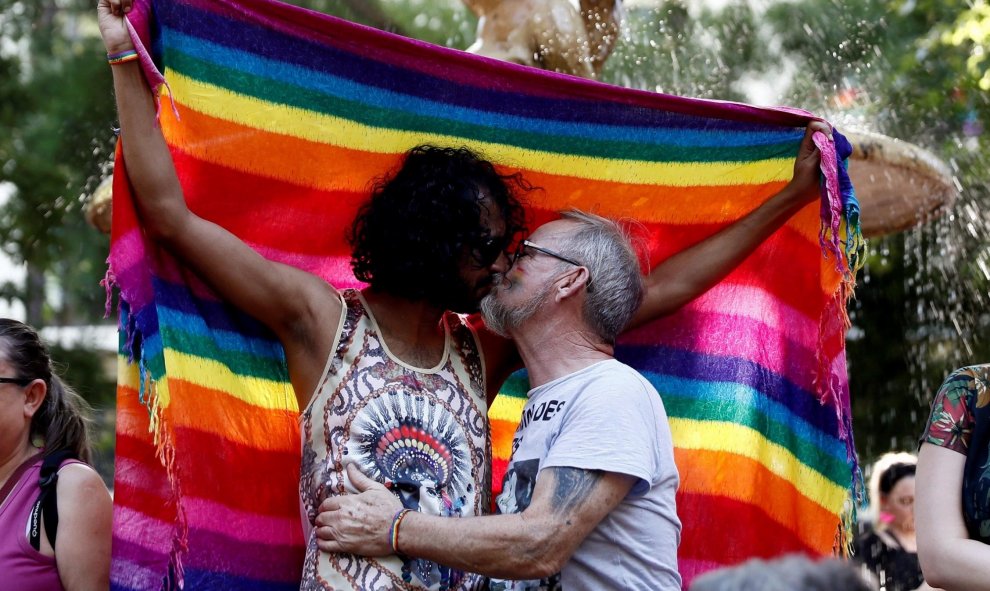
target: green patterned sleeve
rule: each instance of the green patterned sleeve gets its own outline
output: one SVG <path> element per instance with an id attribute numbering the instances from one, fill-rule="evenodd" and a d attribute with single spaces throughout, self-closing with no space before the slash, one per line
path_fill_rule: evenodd
<path id="1" fill-rule="evenodd" d="M 947 448 L 966 455 L 974 424 L 973 409 L 975 408 L 980 380 L 972 368 L 962 368 L 952 373 L 941 386 L 933 401 L 931 413 L 920 443 L 928 443 Z"/>

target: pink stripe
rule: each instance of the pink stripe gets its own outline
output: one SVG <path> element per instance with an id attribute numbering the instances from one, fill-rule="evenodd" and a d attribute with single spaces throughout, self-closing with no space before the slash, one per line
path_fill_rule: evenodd
<path id="1" fill-rule="evenodd" d="M 734 284 L 730 284 L 723 282 L 710 289 L 706 294 L 688 305 L 685 309 L 718 314 L 730 309 L 732 315 L 748 318 L 759 322 L 793 342 L 810 349 L 817 348 L 818 318 L 809 318 L 798 310 L 785 304 L 770 292 L 758 287 Z"/>
<path id="2" fill-rule="evenodd" d="M 111 262 L 115 282 L 122 291 L 126 289 L 123 297 L 130 305 L 132 310 L 140 309 L 152 302 L 153 298 L 153 293 L 150 282 L 147 281 L 148 271 L 142 235 L 139 229 L 134 229 L 117 238 L 112 245 Z"/>
<path id="3" fill-rule="evenodd" d="M 293 546 L 298 544 L 301 539 L 301 527 L 300 518 L 279 518 L 267 516 L 261 516 L 233 509 L 209 500 L 186 497 L 183 501 L 190 529 L 197 529 L 228 536 L 242 542 L 262 543 L 272 545 Z"/>
<path id="4" fill-rule="evenodd" d="M 726 356 L 749 360 L 785 377 L 804 389 L 819 391 L 814 383 L 815 357 L 815 348 L 791 341 L 765 324 L 747 317 L 724 313 L 700 311 L 691 309 L 657 321 L 628 333 L 622 339 L 623 343 L 649 346 L 653 345 L 666 346 L 706 354 Z"/>
<path id="5" fill-rule="evenodd" d="M 291 266 L 319 276 L 338 289 L 361 288 L 366 285 L 354 278 L 351 268 L 351 256 L 338 256 L 306 255 L 252 243 L 248 244 L 266 259 Z M 161 267 L 158 271 L 158 277 L 165 281 L 176 284 L 185 284 L 195 296 L 202 299 L 218 301 L 218 296 L 194 274 L 187 272 L 181 273 L 177 266 L 170 264 Z"/>
<path id="6" fill-rule="evenodd" d="M 115 503 L 113 510 L 114 537 L 158 553 L 167 554 L 171 547 L 171 542 L 175 533 L 175 524 L 161 521 L 138 511 Z"/>
<path id="7" fill-rule="evenodd" d="M 344 289 L 354 287 L 360 288 L 366 285 L 353 277 L 350 256 L 305 255 L 257 244 L 250 245 L 265 258 L 298 268 L 316 275 L 333 284 L 338 289 Z"/>

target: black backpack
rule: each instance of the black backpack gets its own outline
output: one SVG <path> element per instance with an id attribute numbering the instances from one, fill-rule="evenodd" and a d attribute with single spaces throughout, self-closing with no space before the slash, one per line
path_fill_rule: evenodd
<path id="1" fill-rule="evenodd" d="M 58 515 L 56 487 L 57 483 L 59 466 L 67 459 L 75 459 L 74 453 L 66 450 L 62 450 L 51 453 L 44 458 L 39 479 L 40 493 L 32 508 L 30 515 L 29 542 L 35 550 L 40 550 L 40 520 L 43 516 L 46 535 L 50 544 L 54 549 L 58 522 Z"/>

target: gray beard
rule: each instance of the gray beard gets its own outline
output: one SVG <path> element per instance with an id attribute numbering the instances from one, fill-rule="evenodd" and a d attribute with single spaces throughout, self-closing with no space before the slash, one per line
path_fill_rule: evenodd
<path id="1" fill-rule="evenodd" d="M 511 331 L 519 328 L 521 324 L 530 319 L 547 300 L 553 288 L 552 284 L 548 284 L 526 301 L 513 307 L 507 306 L 500 300 L 499 295 L 507 289 L 501 284 L 501 276 L 495 279 L 493 290 L 481 300 L 480 309 L 483 318 L 488 329 L 503 337 L 511 338 Z"/>

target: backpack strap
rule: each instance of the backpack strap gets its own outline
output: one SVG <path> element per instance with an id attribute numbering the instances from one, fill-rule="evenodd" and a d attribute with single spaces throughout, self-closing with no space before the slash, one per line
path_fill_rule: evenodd
<path id="1" fill-rule="evenodd" d="M 43 514 L 46 535 L 50 544 L 54 549 L 58 522 L 57 496 L 56 491 L 59 468 L 64 461 L 74 457 L 73 452 L 66 450 L 59 450 L 44 457 L 39 479 L 40 493 L 32 508 L 30 515 L 29 540 L 33 548 L 40 551 L 40 520 Z"/>

